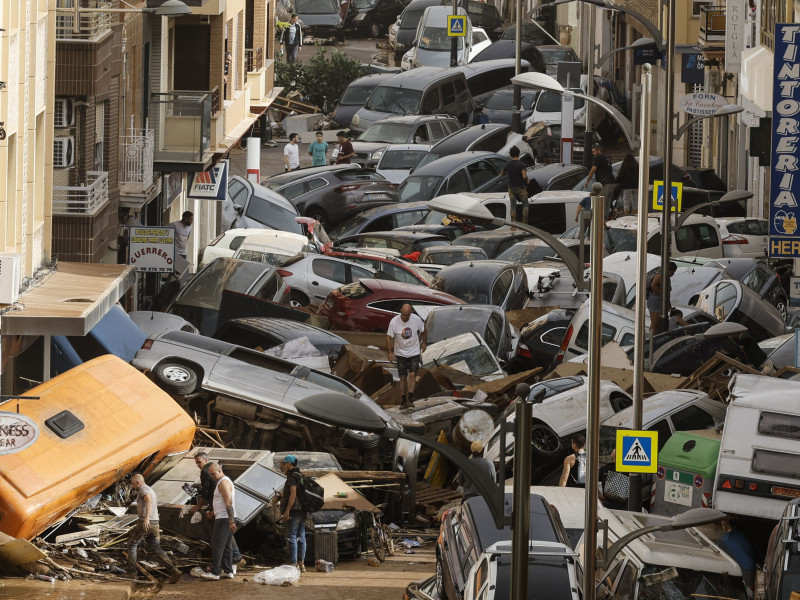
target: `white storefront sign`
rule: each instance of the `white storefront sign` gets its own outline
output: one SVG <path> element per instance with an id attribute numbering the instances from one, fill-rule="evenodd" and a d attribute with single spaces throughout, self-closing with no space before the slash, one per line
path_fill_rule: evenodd
<path id="1" fill-rule="evenodd" d="M 175 230 L 169 227 L 130 227 L 128 264 L 133 265 L 138 272 L 169 273 L 174 272 L 174 240 Z"/>
<path id="2" fill-rule="evenodd" d="M 727 99 L 723 96 L 717 94 L 706 92 L 698 92 L 684 95 L 679 102 L 679 106 L 680 110 L 692 115 L 702 116 L 715 114 L 718 109 L 728 105 Z"/>

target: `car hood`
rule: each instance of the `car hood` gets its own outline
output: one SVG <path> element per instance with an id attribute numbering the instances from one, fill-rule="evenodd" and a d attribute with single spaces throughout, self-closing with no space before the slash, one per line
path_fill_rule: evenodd
<path id="1" fill-rule="evenodd" d="M 334 111 L 333 116 L 336 122 L 343 126 L 350 126 L 353 116 L 364 106 L 360 104 L 358 105 L 338 105 Z"/>
<path id="2" fill-rule="evenodd" d="M 370 126 L 383 119 L 392 116 L 396 116 L 392 113 L 375 111 L 363 107 L 357 111 L 356 116 L 358 116 L 359 121 L 357 127 L 354 123 L 353 127 L 360 131 L 364 131 Z"/>
<path id="3" fill-rule="evenodd" d="M 302 15 L 302 23 L 304 27 L 327 26 L 334 26 L 341 25 L 342 19 L 338 13 L 331 13 L 327 14 L 322 14 Z"/>

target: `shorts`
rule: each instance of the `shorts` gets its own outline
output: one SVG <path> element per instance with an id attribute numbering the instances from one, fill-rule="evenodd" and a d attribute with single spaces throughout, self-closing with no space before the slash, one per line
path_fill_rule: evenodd
<path id="1" fill-rule="evenodd" d="M 406 377 L 409 373 L 414 374 L 418 371 L 420 364 L 420 354 L 408 357 L 396 355 L 397 362 L 398 374 L 401 378 Z"/>
<path id="2" fill-rule="evenodd" d="M 528 194 L 526 188 L 516 188 L 508 187 L 509 198 L 511 203 L 512 208 L 516 207 L 516 203 L 518 202 L 523 205 L 523 209 L 527 207 Z"/>
<path id="3" fill-rule="evenodd" d="M 631 212 L 633 210 L 635 201 L 637 200 L 637 194 L 638 190 L 634 189 L 624 189 L 622 195 L 622 202 L 621 202 L 623 210 L 627 212 Z"/>
<path id="4" fill-rule="evenodd" d="M 647 308 L 650 313 L 657 313 L 660 311 L 661 303 L 660 295 L 652 293 L 649 293 L 646 300 L 646 304 Z"/>

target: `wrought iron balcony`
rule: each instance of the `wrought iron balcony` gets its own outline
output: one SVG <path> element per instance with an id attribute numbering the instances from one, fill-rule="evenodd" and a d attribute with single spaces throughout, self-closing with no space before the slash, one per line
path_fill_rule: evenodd
<path id="1" fill-rule="evenodd" d="M 245 50 L 246 66 L 247 72 L 252 72 L 259 71 L 263 66 L 263 49 L 259 46 L 258 48 Z"/>
<path id="2" fill-rule="evenodd" d="M 137 190 L 140 193 L 149 188 L 153 181 L 154 135 L 153 129 L 141 129 L 129 128 L 129 135 L 122 136 L 122 170 L 120 176 L 120 184 L 125 187 Z"/>
<path id="3" fill-rule="evenodd" d="M 111 31 L 112 13 L 104 12 L 79 12 L 79 26 L 76 32 L 75 27 L 75 15 L 58 11 L 56 18 L 56 41 L 64 41 L 97 42 Z M 81 0 L 57 0 L 58 8 L 74 8 L 74 2 Z M 113 7 L 110 2 L 96 2 L 89 5 L 93 8 L 102 9 Z"/>
<path id="4" fill-rule="evenodd" d="M 180 162 L 199 163 L 204 162 L 210 143 L 212 104 L 213 91 L 174 91 L 163 93 L 151 93 L 151 107 L 152 111 L 150 122 L 154 127 L 155 136 L 153 153 L 155 162 Z"/>
<path id="5" fill-rule="evenodd" d="M 699 44 L 702 47 L 715 46 L 724 46 L 726 39 L 726 26 L 725 7 L 704 5 L 700 7 L 700 25 Z"/>
<path id="6" fill-rule="evenodd" d="M 91 215 L 95 213 L 109 200 L 108 181 L 108 172 L 88 171 L 87 180 L 83 186 L 53 186 L 53 213 L 59 215 Z"/>

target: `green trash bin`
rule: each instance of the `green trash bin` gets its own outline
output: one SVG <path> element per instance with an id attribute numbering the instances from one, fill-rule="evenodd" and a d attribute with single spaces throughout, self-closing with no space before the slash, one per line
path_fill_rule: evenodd
<path id="1" fill-rule="evenodd" d="M 658 468 L 651 496 L 651 513 L 673 517 L 692 508 L 710 507 L 722 435 L 710 430 L 703 431 L 675 432 L 658 453 Z"/>

